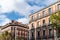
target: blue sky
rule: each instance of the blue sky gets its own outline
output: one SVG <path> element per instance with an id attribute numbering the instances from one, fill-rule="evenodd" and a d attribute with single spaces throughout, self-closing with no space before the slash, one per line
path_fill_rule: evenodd
<path id="1" fill-rule="evenodd" d="M 5 24 L 10 22 L 11 20 L 15 20 L 19 22 L 23 22 L 22 23 L 26 24 L 30 21 L 29 20 L 28 14 L 29 15 L 32 13 L 42 9 L 43 8 L 50 5 L 51 4 L 57 1 L 58 0 L 0 0 L 0 26 L 5 25 Z"/>

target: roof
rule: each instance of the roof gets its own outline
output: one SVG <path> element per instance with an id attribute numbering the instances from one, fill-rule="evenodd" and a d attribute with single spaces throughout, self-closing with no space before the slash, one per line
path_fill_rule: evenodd
<path id="1" fill-rule="evenodd" d="M 42 9 L 40 9 L 40 10 L 29 15 L 30 16 L 34 14 L 47 8 L 59 2 L 60 2 L 60 1 L 58 1 Z"/>
<path id="2" fill-rule="evenodd" d="M 17 26 L 25 28 L 27 28 L 29 27 L 25 24 L 21 24 L 23 23 L 19 22 L 12 20 L 11 22 L 7 24 L 0 28 L 4 28 L 3 29 L 8 27 L 11 26 Z"/>

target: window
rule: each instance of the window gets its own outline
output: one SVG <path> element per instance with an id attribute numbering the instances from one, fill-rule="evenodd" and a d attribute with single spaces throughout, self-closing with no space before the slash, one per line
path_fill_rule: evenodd
<path id="1" fill-rule="evenodd" d="M 49 35 L 51 35 L 51 29 L 49 29 Z"/>
<path id="2" fill-rule="evenodd" d="M 45 25 L 45 20 L 43 20 L 43 25 Z"/>
<path id="3" fill-rule="evenodd" d="M 40 21 L 37 22 L 38 27 L 40 27 Z"/>
<path id="4" fill-rule="evenodd" d="M 45 15 L 45 11 L 43 11 L 43 18 Z"/>
<path id="5" fill-rule="evenodd" d="M 18 31 L 18 35 L 20 35 L 20 31 Z"/>
<path id="6" fill-rule="evenodd" d="M 38 18 L 40 18 L 40 14 L 38 14 Z"/>
<path id="7" fill-rule="evenodd" d="M 40 31 L 36 32 L 38 33 L 38 37 L 40 37 Z"/>
<path id="8" fill-rule="evenodd" d="M 58 10 L 60 10 L 60 4 L 58 4 Z"/>
<path id="9" fill-rule="evenodd" d="M 11 27 L 11 30 L 14 30 L 14 27 Z"/>
<path id="10" fill-rule="evenodd" d="M 32 16 L 32 20 L 34 20 L 34 16 Z"/>
<path id="11" fill-rule="evenodd" d="M 34 28 L 33 22 L 32 24 L 32 28 Z"/>
<path id="12" fill-rule="evenodd" d="M 49 8 L 48 11 L 49 15 L 51 12 L 51 8 Z"/>
<path id="13" fill-rule="evenodd" d="M 32 33 L 32 37 L 34 37 L 33 32 Z"/>
<path id="14" fill-rule="evenodd" d="M 43 30 L 43 36 L 45 36 L 45 30 Z"/>

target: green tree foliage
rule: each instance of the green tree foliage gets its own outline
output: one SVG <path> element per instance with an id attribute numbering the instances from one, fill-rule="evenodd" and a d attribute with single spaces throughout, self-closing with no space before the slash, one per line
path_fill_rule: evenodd
<path id="1" fill-rule="evenodd" d="M 60 11 L 59 11 L 55 13 L 52 13 L 50 16 L 50 20 L 52 25 L 50 26 L 54 29 L 57 30 L 60 35 Z"/>
<path id="2" fill-rule="evenodd" d="M 1 34 L 0 35 L 0 40 L 12 40 L 12 38 L 11 33 L 10 33 L 7 31 L 6 31 Z M 23 38 L 19 37 L 17 37 L 17 40 L 23 40 Z"/>
<path id="3" fill-rule="evenodd" d="M 19 37 L 17 37 L 17 40 L 23 40 L 23 38 Z"/>
<path id="4" fill-rule="evenodd" d="M 0 40 L 11 40 L 11 33 L 8 33 L 8 31 L 6 31 L 1 34 L 0 35 Z"/>

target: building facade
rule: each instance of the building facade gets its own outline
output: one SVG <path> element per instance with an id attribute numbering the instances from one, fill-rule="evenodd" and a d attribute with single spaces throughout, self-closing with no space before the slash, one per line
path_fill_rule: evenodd
<path id="1" fill-rule="evenodd" d="M 0 28 L 2 33 L 6 31 L 11 32 L 12 38 L 12 40 L 18 40 L 16 39 L 20 38 L 24 40 L 28 40 L 28 26 L 24 24 L 20 23 L 16 21 L 14 21 L 12 20 L 11 22 L 7 24 Z"/>
<path id="2" fill-rule="evenodd" d="M 60 1 L 57 2 L 49 6 L 38 11 L 30 15 L 29 16 L 30 19 L 29 24 L 29 40 L 58 40 L 56 37 L 55 31 L 52 29 L 50 25 L 51 25 L 50 18 L 49 18 L 51 14 L 56 12 L 60 10 Z"/>

